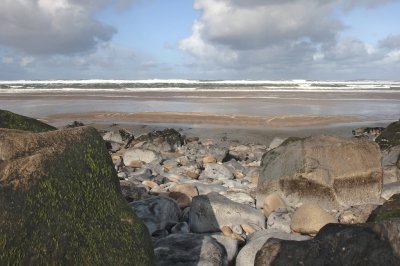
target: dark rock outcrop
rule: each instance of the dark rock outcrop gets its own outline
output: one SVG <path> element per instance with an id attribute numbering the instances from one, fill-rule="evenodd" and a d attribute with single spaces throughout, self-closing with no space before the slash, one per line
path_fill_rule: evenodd
<path id="1" fill-rule="evenodd" d="M 104 141 L 95 129 L 88 127 L 75 128 L 41 133 L 34 133 L 0 128 L 0 264 L 44 265 L 58 263 L 68 265 L 129 265 L 133 264 L 148 265 L 155 264 L 150 236 L 144 224 L 138 219 L 121 194 L 120 186 L 110 157 L 106 149 Z"/>
<path id="2" fill-rule="evenodd" d="M 0 128 L 4 128 L 22 130 L 26 131 L 39 132 L 43 132 L 50 131 L 58 129 L 54 127 L 42 122 L 32 118 L 16 114 L 9 111 L 4 110 L 0 110 Z"/>
<path id="3" fill-rule="evenodd" d="M 384 131 L 377 137 L 375 141 L 377 142 L 382 150 L 384 150 L 394 146 L 400 145 L 400 120 L 399 120 L 388 125 Z"/>
<path id="4" fill-rule="evenodd" d="M 380 232 L 373 228 L 373 225 L 351 225 L 329 224 L 322 228 L 314 239 L 306 241 L 289 241 L 277 239 L 269 239 L 257 253 L 254 265 L 260 266 L 269 265 L 342 265 L 346 266 L 359 265 L 400 265 L 400 258 L 396 256 L 396 251 L 393 249 L 392 240 L 387 238 L 383 232 L 384 230 Z M 398 223 L 394 226 L 398 231 L 400 223 Z"/>

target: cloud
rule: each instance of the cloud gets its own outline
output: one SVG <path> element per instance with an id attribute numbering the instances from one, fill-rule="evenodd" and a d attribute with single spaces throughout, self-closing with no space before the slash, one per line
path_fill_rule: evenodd
<path id="1" fill-rule="evenodd" d="M 379 44 L 380 47 L 391 50 L 400 50 L 400 34 L 398 35 L 392 35 L 388 36 L 380 41 Z"/>
<path id="2" fill-rule="evenodd" d="M 118 7 L 126 5 L 133 1 L 123 0 L 116 1 L 108 0 L 3 0 L 0 10 L 0 46 L 10 47 L 29 54 L 71 54 L 89 51 L 94 48 L 100 43 L 110 41 L 112 37 L 116 32 L 116 29 L 97 20 L 95 16 L 100 9 L 107 5 L 112 4 Z"/>
<path id="3" fill-rule="evenodd" d="M 393 0 L 282 0 L 252 0 L 248 1 L 234 0 L 195 0 L 194 8 L 202 11 L 201 17 L 193 23 L 192 35 L 180 41 L 179 48 L 195 57 L 197 63 L 210 68 L 211 65 L 234 69 L 257 69 L 261 72 L 269 73 L 286 71 L 286 73 L 308 74 L 316 69 L 338 68 L 342 65 L 349 66 L 361 66 L 367 62 L 381 62 L 385 56 L 381 48 L 392 49 L 400 45 L 400 36 L 392 36 L 382 40 L 378 48 L 356 39 L 342 39 L 340 34 L 347 27 L 335 14 L 339 10 L 347 11 L 351 9 L 360 7 L 369 8 L 395 1 Z M 392 53 L 391 60 L 397 59 L 397 53 Z"/>

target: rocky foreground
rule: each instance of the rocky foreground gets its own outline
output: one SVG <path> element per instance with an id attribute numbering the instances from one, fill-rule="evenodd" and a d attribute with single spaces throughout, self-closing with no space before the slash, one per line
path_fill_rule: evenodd
<path id="1" fill-rule="evenodd" d="M 174 129 L 151 132 L 140 136 L 121 128 L 98 133 L 93 129 L 76 123 L 67 129 L 57 130 L 43 126 L 42 134 L 16 130 L 18 126 L 3 119 L 1 126 L 15 129 L 0 129 L 0 265 L 16 261 L 25 264 L 40 264 L 57 261 L 62 264 L 179 265 L 400 265 L 400 122 L 393 123 L 369 139 L 367 131 L 362 131 L 357 138 L 322 136 L 303 138 L 275 139 L 267 145 L 243 144 L 187 138 Z M 35 124 L 35 132 L 40 132 L 40 126 Z M 15 116 L 8 113 L 8 121 Z M 23 130 L 32 130 L 24 124 Z"/>

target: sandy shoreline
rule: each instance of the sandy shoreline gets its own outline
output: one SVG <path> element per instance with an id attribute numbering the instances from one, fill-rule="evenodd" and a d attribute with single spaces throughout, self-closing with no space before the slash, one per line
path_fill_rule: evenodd
<path id="1" fill-rule="evenodd" d="M 136 136 L 156 130 L 162 130 L 166 128 L 175 128 L 188 137 L 198 137 L 202 140 L 211 139 L 223 142 L 231 143 L 236 142 L 246 144 L 246 143 L 263 144 L 267 145 L 276 137 L 285 138 L 293 136 L 300 137 L 314 136 L 324 134 L 346 136 L 350 137 L 352 129 L 359 126 L 386 126 L 385 122 L 372 123 L 367 119 L 362 117 L 348 116 L 285 115 L 273 116 L 226 115 L 207 113 L 156 112 L 86 112 L 82 113 L 67 113 L 50 115 L 40 120 L 61 128 L 74 121 L 79 121 L 99 129 L 110 130 L 114 130 L 124 128 L 132 132 Z"/>
<path id="2" fill-rule="evenodd" d="M 307 115 L 290 115 L 268 116 L 235 115 L 192 112 L 117 112 L 87 112 L 83 113 L 77 113 L 57 114 L 46 116 L 43 120 L 53 123 L 64 121 L 79 120 L 105 123 L 122 122 L 145 123 L 197 124 L 210 124 L 232 126 L 264 126 L 270 128 L 293 127 L 320 126 L 338 123 L 348 123 L 365 121 L 365 118 L 350 116 L 329 116 Z"/>

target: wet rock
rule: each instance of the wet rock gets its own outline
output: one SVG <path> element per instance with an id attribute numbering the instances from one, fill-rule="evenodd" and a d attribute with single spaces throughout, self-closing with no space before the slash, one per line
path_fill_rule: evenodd
<path id="1" fill-rule="evenodd" d="M 392 247 L 388 240 L 374 231 L 368 226 L 347 225 L 337 224 L 329 224 L 323 228 L 314 239 L 306 241 L 288 241 L 277 239 L 269 239 L 257 253 L 254 265 L 327 265 L 343 265 L 347 266 L 354 265 L 400 265 L 400 257 L 396 257 Z"/>
<path id="2" fill-rule="evenodd" d="M 324 226 L 329 223 L 336 223 L 337 221 L 328 213 L 317 204 L 304 204 L 298 208 L 294 213 L 292 217 L 291 226 L 292 230 L 299 233 L 306 234 L 316 234 Z"/>
<path id="3" fill-rule="evenodd" d="M 302 241 L 310 238 L 306 236 L 295 235 L 279 232 L 271 230 L 260 230 L 251 235 L 248 239 L 248 241 L 244 247 L 240 251 L 236 259 L 236 266 L 243 266 L 254 265 L 255 258 L 258 251 L 262 248 L 264 244 L 268 239 L 273 238 L 283 239 L 287 240 Z M 292 263 L 287 265 L 293 265 Z"/>
<path id="4" fill-rule="evenodd" d="M 228 264 L 226 249 L 213 238 L 209 236 L 194 234 L 172 234 L 164 238 L 157 240 L 154 244 L 154 252 L 159 266 L 182 265 L 194 266 L 199 265 L 219 265 L 223 266 Z"/>
<path id="5" fill-rule="evenodd" d="M 285 143 L 267 153 L 263 158 L 260 177 L 257 189 L 257 207 L 261 208 L 266 196 L 276 193 L 282 196 L 287 204 L 294 206 L 301 202 L 315 202 L 327 209 L 345 208 L 351 206 L 379 202 L 382 185 L 382 176 L 381 157 L 379 148 L 374 142 L 362 139 L 346 138 L 331 136 L 318 136 Z"/>
<path id="6" fill-rule="evenodd" d="M 176 202 L 172 199 L 165 197 L 154 197 L 144 200 L 131 202 L 130 205 L 133 209 L 138 217 L 144 222 L 148 229 L 151 235 L 158 230 L 165 229 L 166 226 L 171 223 L 178 223 L 181 212 Z"/>
<path id="7" fill-rule="evenodd" d="M 377 137 L 375 141 L 377 142 L 382 150 L 385 150 L 391 147 L 397 146 L 400 145 L 400 120 L 399 120 L 388 125 L 384 131 Z"/>
<path id="8" fill-rule="evenodd" d="M 192 232 L 200 233 L 213 232 L 218 232 L 223 225 L 245 224 L 243 223 L 251 224 L 255 224 L 262 228 L 265 226 L 265 216 L 259 211 L 246 205 L 236 203 L 221 195 L 216 193 L 208 193 L 210 194 L 194 197 L 193 199 L 189 216 L 189 224 Z"/>

